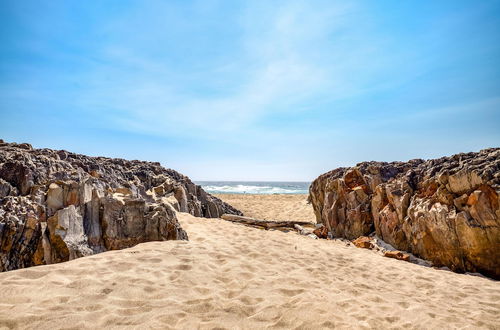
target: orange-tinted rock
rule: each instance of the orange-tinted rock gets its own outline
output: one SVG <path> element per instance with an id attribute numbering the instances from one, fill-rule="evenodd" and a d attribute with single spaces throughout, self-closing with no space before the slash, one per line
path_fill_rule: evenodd
<path id="1" fill-rule="evenodd" d="M 410 255 L 402 252 L 400 251 L 386 251 L 384 254 L 385 257 L 394 258 L 394 259 L 406 261 L 410 261 Z"/>
<path id="2" fill-rule="evenodd" d="M 324 226 L 320 226 L 322 227 L 317 228 L 313 231 L 313 235 L 314 233 L 318 238 L 325 239 L 328 237 L 328 229 Z"/>
<path id="3" fill-rule="evenodd" d="M 309 199 L 313 206 L 317 221 L 325 225 L 334 237 L 343 237 L 351 240 L 361 236 L 366 236 L 374 232 L 383 240 L 398 249 L 408 251 L 419 257 L 429 260 L 436 266 L 446 266 L 455 271 L 479 272 L 500 279 L 500 173 L 500 148 L 493 148 L 474 153 L 467 153 L 425 161 L 416 159 L 406 162 L 363 162 L 351 168 L 339 168 L 319 176 L 311 185 Z"/>
<path id="4" fill-rule="evenodd" d="M 97 178 L 101 177 L 100 176 L 99 172 L 95 170 L 91 170 L 89 173 L 92 177 Z"/>
<path id="5" fill-rule="evenodd" d="M 353 241 L 353 243 L 356 247 L 361 248 L 372 249 L 374 248 L 374 244 L 372 243 L 370 238 L 365 236 L 361 236 Z"/>

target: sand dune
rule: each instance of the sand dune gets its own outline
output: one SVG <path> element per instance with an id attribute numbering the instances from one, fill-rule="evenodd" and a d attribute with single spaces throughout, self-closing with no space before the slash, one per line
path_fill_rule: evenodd
<path id="1" fill-rule="evenodd" d="M 190 235 L 190 241 L 174 241 L 145 243 L 129 249 L 109 252 L 64 263 L 0 273 L 0 327 L 41 329 L 56 328 L 101 328 L 131 326 L 137 328 L 153 327 L 171 329 L 224 329 L 293 328 L 299 329 L 338 328 L 470 328 L 500 328 L 500 283 L 484 278 L 428 268 L 405 262 L 384 258 L 372 251 L 352 247 L 336 241 L 315 240 L 292 233 L 259 230 L 215 219 L 195 218 L 187 214 L 179 214 L 180 222 Z"/>
<path id="2" fill-rule="evenodd" d="M 307 221 L 316 222 L 314 213 L 311 205 L 307 203 L 307 199 L 308 195 L 302 194 L 275 194 L 271 195 L 245 194 L 216 194 L 214 195 L 243 212 L 245 216 L 268 220 L 286 220 Z"/>

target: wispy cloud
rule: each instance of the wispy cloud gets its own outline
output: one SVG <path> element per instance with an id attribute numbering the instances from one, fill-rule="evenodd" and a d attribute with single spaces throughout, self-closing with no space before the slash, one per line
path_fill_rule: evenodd
<path id="1" fill-rule="evenodd" d="M 145 1 L 36 3 L 26 7 L 20 2 L 0 3 L 0 115 L 0 130 L 18 140 L 54 141 L 55 145 L 70 149 L 79 145 L 79 151 L 164 161 L 199 179 L 300 179 L 311 178 L 325 170 L 367 159 L 393 160 L 444 154 L 498 143 L 498 100 L 500 44 L 497 31 L 500 26 L 500 6 L 493 1 L 476 5 L 465 1 L 443 2 L 304 1 Z M 49 136 L 38 127 L 57 127 Z"/>
<path id="2" fill-rule="evenodd" d="M 345 27 L 347 14 L 351 8 L 344 6 L 330 6 L 326 11 L 321 11 L 305 2 L 288 2 L 277 8 L 262 3 L 245 8 L 240 14 L 241 34 L 239 49 L 231 50 L 230 62 L 217 67 L 208 67 L 186 80 L 176 69 L 163 64 L 160 58 L 151 58 L 137 50 L 107 47 L 101 51 L 105 63 L 97 63 L 86 79 L 91 83 L 82 101 L 90 108 L 118 108 L 114 122 L 125 129 L 137 130 L 157 134 L 180 134 L 187 129 L 205 133 L 215 129 L 229 132 L 245 129 L 266 114 L 297 109 L 295 105 L 312 98 L 345 91 L 346 78 L 340 68 L 352 59 L 352 54 L 334 54 L 329 43 L 330 35 Z M 217 89 L 212 93 L 194 95 L 189 90 L 201 80 L 207 80 L 208 86 L 213 78 L 215 86 L 220 79 L 233 88 L 222 87 L 220 94 Z M 338 58 L 338 63 L 331 64 L 331 56 Z"/>

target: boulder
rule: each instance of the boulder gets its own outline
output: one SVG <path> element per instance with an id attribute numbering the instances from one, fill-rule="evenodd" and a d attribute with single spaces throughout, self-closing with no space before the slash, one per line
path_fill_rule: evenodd
<path id="1" fill-rule="evenodd" d="M 180 212 L 188 212 L 189 208 L 188 207 L 188 201 L 185 188 L 181 185 L 177 185 L 174 189 L 175 193 L 174 192 L 174 196 L 178 202 Z"/>
<path id="2" fill-rule="evenodd" d="M 385 257 L 392 258 L 399 260 L 406 261 L 410 261 L 410 255 L 406 253 L 404 253 L 400 251 L 386 251 L 384 254 Z"/>
<path id="3" fill-rule="evenodd" d="M 2 204 L 0 210 L 0 270 L 4 271 L 27 267 L 44 263 L 42 240 L 42 227 L 44 216 L 43 209 L 40 209 L 38 205 L 32 203 L 28 197 L 17 197 L 9 196 L 2 199 Z"/>
<path id="4" fill-rule="evenodd" d="M 317 238 L 324 239 L 328 238 L 328 230 L 325 225 L 320 224 L 313 232 L 314 236 L 315 234 Z"/>
<path id="5" fill-rule="evenodd" d="M 366 236 L 362 236 L 352 241 L 355 246 L 359 248 L 373 249 L 374 248 L 374 244 L 371 242 L 371 238 L 370 238 Z"/>
<path id="6" fill-rule="evenodd" d="M 476 152 L 466 153 L 426 161 L 417 159 L 406 162 L 362 162 L 351 168 L 339 168 L 319 176 L 310 186 L 309 199 L 312 204 L 318 223 L 324 224 L 335 237 L 354 239 L 374 233 L 386 242 L 401 250 L 408 251 L 419 257 L 432 261 L 435 266 L 445 266 L 457 272 L 479 272 L 495 278 L 500 278 L 500 169 L 500 148 L 492 148 Z"/>
<path id="7" fill-rule="evenodd" d="M 71 260 L 88 255 L 94 254 L 93 253 L 88 244 L 87 238 L 84 232 L 83 218 L 77 211 L 74 205 L 67 206 L 69 207 L 58 210 L 55 215 L 47 219 L 47 224 L 51 250 L 49 263 L 53 263 Z"/>
<path id="8" fill-rule="evenodd" d="M 46 200 L 47 210 L 50 215 L 54 214 L 56 211 L 64 207 L 63 189 L 56 183 L 50 183 L 46 195 Z"/>
<path id="9" fill-rule="evenodd" d="M 204 191 L 187 177 L 173 170 L 164 168 L 158 163 L 79 155 L 62 150 L 34 149 L 29 145 L 1 142 L 0 147 L 0 271 L 10 270 L 44 264 L 55 263 L 109 250 L 126 248 L 146 241 L 187 240 L 188 236 L 177 220 L 176 211 L 188 212 L 196 216 L 219 217 L 224 213 L 241 215 L 241 212 Z"/>
<path id="10" fill-rule="evenodd" d="M 13 196 L 17 194 L 14 187 L 8 182 L 2 179 L 0 179 L 0 198 L 3 198 L 10 195 L 12 192 Z"/>

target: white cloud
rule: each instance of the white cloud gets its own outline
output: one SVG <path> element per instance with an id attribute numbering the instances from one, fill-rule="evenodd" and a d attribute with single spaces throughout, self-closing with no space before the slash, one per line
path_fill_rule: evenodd
<path id="1" fill-rule="evenodd" d="M 343 73 L 339 69 L 344 61 L 351 61 L 350 56 L 338 56 L 338 63 L 331 65 L 331 40 L 330 35 L 345 24 L 343 15 L 349 9 L 344 6 L 328 6 L 328 10 L 320 10 L 306 2 L 286 2 L 284 6 L 271 7 L 264 3 L 252 3 L 244 12 L 240 19 L 243 30 L 240 50 L 236 50 L 231 63 L 224 64 L 222 68 L 207 68 L 205 72 L 185 80 L 180 78 L 183 74 L 164 64 L 158 59 L 152 59 L 140 51 L 115 47 L 103 49 L 102 57 L 106 59 L 105 65 L 97 64 L 94 72 L 90 72 L 88 79 L 92 86 L 82 101 L 89 107 L 96 109 L 111 109 L 110 116 L 122 129 L 161 135 L 185 134 L 187 130 L 203 134 L 214 130 L 232 132 L 245 129 L 267 114 L 283 111 L 297 111 L 295 105 L 310 98 L 325 95 L 333 88 L 340 94 L 345 90 Z M 226 83 L 235 87 L 214 95 L 189 93 L 190 84 L 197 84 L 196 79 L 211 79 L 208 73 L 230 70 Z"/>

